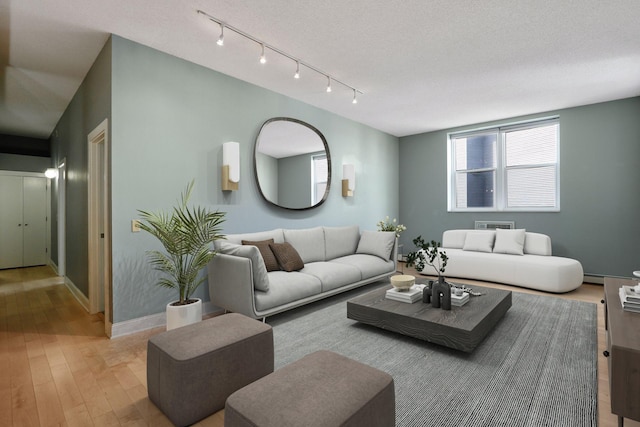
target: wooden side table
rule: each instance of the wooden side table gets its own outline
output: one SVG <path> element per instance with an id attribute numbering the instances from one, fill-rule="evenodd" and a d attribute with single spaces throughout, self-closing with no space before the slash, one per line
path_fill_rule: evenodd
<path id="1" fill-rule="evenodd" d="M 605 327 L 607 331 L 607 349 L 604 353 L 608 360 L 611 406 L 612 413 L 618 415 L 618 426 L 623 427 L 624 418 L 640 421 L 640 313 L 625 312 L 622 308 L 618 292 L 622 285 L 632 286 L 636 283 L 629 279 L 613 278 L 606 277 L 604 281 L 604 287 Z"/>

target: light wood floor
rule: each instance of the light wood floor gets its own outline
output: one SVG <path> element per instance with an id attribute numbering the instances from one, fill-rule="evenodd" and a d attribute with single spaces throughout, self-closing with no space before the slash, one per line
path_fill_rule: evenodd
<path id="1" fill-rule="evenodd" d="M 0 271 L 0 426 L 64 426 L 119 425 L 162 426 L 171 424 L 148 399 L 146 388 L 146 345 L 149 337 L 164 330 L 160 328 L 112 340 L 106 339 L 101 315 L 88 315 L 48 267 L 32 268 Z M 617 418 L 610 413 L 606 359 L 602 355 L 605 339 L 603 312 L 600 303 L 603 294 L 601 286 L 584 284 L 579 290 L 559 297 L 598 303 L 598 368 L 599 426 L 617 426 Z M 200 426 L 222 426 L 224 413 L 221 411 L 195 425 Z M 640 423 L 624 420 L 627 427 L 639 427 Z M 524 290 L 498 285 L 490 285 L 520 291 Z"/>

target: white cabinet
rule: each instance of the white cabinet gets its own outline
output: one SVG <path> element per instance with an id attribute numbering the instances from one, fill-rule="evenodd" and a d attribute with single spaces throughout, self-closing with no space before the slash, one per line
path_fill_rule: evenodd
<path id="1" fill-rule="evenodd" d="M 40 265 L 47 264 L 47 241 L 46 178 L 26 176 L 0 175 L 0 269 Z"/>

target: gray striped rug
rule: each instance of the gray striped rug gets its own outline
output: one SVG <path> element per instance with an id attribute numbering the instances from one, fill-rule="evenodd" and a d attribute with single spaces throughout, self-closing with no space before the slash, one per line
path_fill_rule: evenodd
<path id="1" fill-rule="evenodd" d="M 405 426 L 597 426 L 597 355 L 596 304 L 513 292 L 513 305 L 496 327 L 472 354 L 466 354 L 361 324 L 346 318 L 346 299 L 355 296 L 353 292 L 347 295 L 322 302 L 267 319 L 274 328 L 276 370 L 318 349 L 329 349 L 387 372 L 394 377 L 396 396 L 396 425 Z"/>

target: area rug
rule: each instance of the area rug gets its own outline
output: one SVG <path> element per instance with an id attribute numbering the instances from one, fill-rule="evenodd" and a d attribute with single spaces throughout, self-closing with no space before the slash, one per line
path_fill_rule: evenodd
<path id="1" fill-rule="evenodd" d="M 346 297 L 274 317 L 267 320 L 274 328 L 276 370 L 316 350 L 327 349 L 375 367 L 392 375 L 396 385 L 396 426 L 597 426 L 597 357 L 596 304 L 513 292 L 513 305 L 496 327 L 470 355 L 346 319 Z"/>

